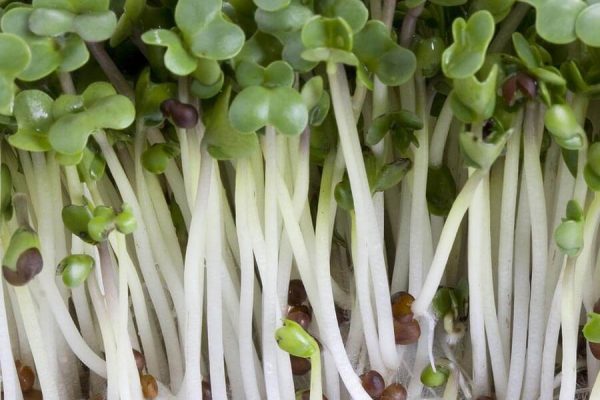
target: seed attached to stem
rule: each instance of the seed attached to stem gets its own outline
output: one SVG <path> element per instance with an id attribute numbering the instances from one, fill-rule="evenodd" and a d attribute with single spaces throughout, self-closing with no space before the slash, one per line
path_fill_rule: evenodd
<path id="1" fill-rule="evenodd" d="M 421 381 L 424 385 L 432 388 L 442 386 L 447 382 L 450 372 L 447 368 L 436 364 L 436 372 L 429 364 L 422 372 L 421 377 Z"/>
<path id="2" fill-rule="evenodd" d="M 396 344 L 401 345 L 406 345 L 411 344 L 417 342 L 419 338 L 421 333 L 420 326 L 417 320 L 414 318 L 412 313 L 405 316 L 398 318 L 394 318 L 393 322 L 395 339 Z"/>
<path id="3" fill-rule="evenodd" d="M 303 375 L 310 371 L 311 367 L 311 364 L 309 359 L 298 357 L 291 355 L 290 358 L 292 373 L 295 375 Z"/>
<path id="4" fill-rule="evenodd" d="M 398 383 L 397 383 L 387 386 L 379 400 L 407 400 L 407 392 L 404 386 Z"/>
<path id="5" fill-rule="evenodd" d="M 394 318 L 402 317 L 412 313 L 411 308 L 412 304 L 415 300 L 413 296 L 407 292 L 402 291 L 395 293 L 392 297 L 392 313 Z"/>
<path id="6" fill-rule="evenodd" d="M 377 371 L 371 370 L 360 376 L 361 382 L 363 387 L 367 393 L 374 399 L 379 399 L 382 395 L 385 389 L 385 383 L 383 377 Z"/>
<path id="7" fill-rule="evenodd" d="M 202 387 L 202 396 L 203 400 L 212 400 L 212 391 L 210 382 L 203 380 L 201 385 Z"/>
<path id="8" fill-rule="evenodd" d="M 310 324 L 312 319 L 311 312 L 310 308 L 301 304 L 300 306 L 295 306 L 290 308 L 288 312 L 287 318 L 296 322 L 306 330 Z"/>
<path id="9" fill-rule="evenodd" d="M 140 380 L 142 389 L 143 396 L 148 399 L 155 399 L 158 395 L 158 385 L 155 378 L 151 375 L 146 374 L 140 376 Z"/>
<path id="10" fill-rule="evenodd" d="M 167 99 L 161 103 L 160 108 L 164 116 L 170 118 L 177 127 L 184 128 L 192 128 L 196 126 L 198 121 L 198 111 L 192 105 L 180 102 L 176 99 Z"/>

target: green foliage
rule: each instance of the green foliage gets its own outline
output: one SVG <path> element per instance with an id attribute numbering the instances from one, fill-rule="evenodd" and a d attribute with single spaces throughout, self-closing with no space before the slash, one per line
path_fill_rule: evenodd
<path id="1" fill-rule="evenodd" d="M 416 69 L 416 58 L 412 52 L 400 46 L 392 39 L 386 27 L 382 22 L 372 20 L 367 23 L 363 29 L 354 36 L 353 52 L 358 57 L 359 61 L 367 67 L 369 71 L 375 74 L 381 82 L 389 86 L 397 86 L 402 84 L 412 77 Z"/>
<path id="2" fill-rule="evenodd" d="M 368 145 L 372 146 L 380 142 L 387 133 L 391 132 L 394 137 L 404 137 L 407 144 L 406 147 L 411 143 L 418 144 L 413 132 L 423 128 L 423 123 L 417 115 L 411 112 L 404 110 L 398 111 L 387 113 L 376 118 L 371 125 L 366 136 L 365 141 Z"/>
<path id="3" fill-rule="evenodd" d="M 600 343 L 600 314 L 593 312 L 588 314 L 588 320 L 583 329 L 583 334 L 587 341 L 594 343 Z"/>
<path id="4" fill-rule="evenodd" d="M 441 165 L 443 166 L 429 166 L 428 173 L 426 195 L 429 212 L 435 215 L 442 216 L 447 216 L 452 206 L 457 195 L 457 191 L 456 184 L 448 166 Z"/>
<path id="5" fill-rule="evenodd" d="M 559 145 L 565 149 L 574 150 L 580 149 L 584 145 L 585 133 L 583 129 L 578 123 L 571 107 L 566 104 L 554 104 L 546 112 L 544 119 L 545 125 L 548 130 Z"/>
<path id="6" fill-rule="evenodd" d="M 447 367 L 436 364 L 436 371 L 429 365 L 423 369 L 420 377 L 421 381 L 425 386 L 433 388 L 438 387 L 444 385 L 447 381 L 450 374 L 450 370 Z"/>
<path id="7" fill-rule="evenodd" d="M 65 285 L 70 288 L 75 288 L 83 284 L 96 264 L 94 258 L 86 254 L 74 254 L 63 258 L 57 267 L 57 275 L 61 275 L 62 280 Z"/>
<path id="8" fill-rule="evenodd" d="M 229 110 L 229 119 L 233 128 L 244 133 L 253 133 L 267 125 L 273 126 L 278 132 L 289 135 L 295 135 L 301 133 L 308 123 L 308 111 L 300 94 L 290 87 L 267 88 L 260 86 L 252 86 L 245 89 L 237 95 L 233 101 Z"/>
<path id="9" fill-rule="evenodd" d="M 462 132 L 459 136 L 459 143 L 462 154 L 465 160 L 466 164 L 474 168 L 486 169 L 490 167 L 501 153 L 512 130 L 506 131 L 498 131 L 491 134 L 484 139 L 482 137 L 471 132 Z"/>
<path id="10" fill-rule="evenodd" d="M 302 57 L 307 60 L 315 62 L 340 63 L 357 66 L 359 61 L 352 52 L 353 46 L 353 34 L 350 25 L 341 17 L 330 18 L 318 16 L 312 19 L 306 23 L 302 29 L 301 37 L 303 45 L 308 49 L 302 52 Z"/>
<path id="11" fill-rule="evenodd" d="M 455 42 L 443 52 L 441 65 L 444 73 L 448 78 L 455 79 L 464 79 L 474 74 L 483 66 L 487 48 L 492 39 L 494 32 L 494 20 L 491 14 L 487 11 L 477 11 L 466 21 L 462 18 L 455 19 L 452 25 L 452 34 Z"/>
<path id="12" fill-rule="evenodd" d="M 46 151 L 52 149 L 48 140 L 48 134 L 50 127 L 53 122 L 52 109 L 53 99 L 42 91 L 36 90 L 27 90 L 19 93 L 15 98 L 13 113 L 18 125 L 18 129 L 16 133 L 8 137 L 8 142 L 14 147 L 23 150 L 35 152 Z"/>
<path id="13" fill-rule="evenodd" d="M 584 223 L 583 212 L 579 204 L 575 200 L 570 200 L 567 205 L 566 217 L 562 221 L 556 229 L 554 233 L 554 238 L 559 249 L 568 256 L 576 256 L 581 250 L 584 244 L 583 232 L 584 228 Z"/>
<path id="14" fill-rule="evenodd" d="M 26 70 L 31 60 L 31 52 L 25 41 L 18 36 L 8 33 L 0 33 L 0 115 L 8 115 L 12 114 L 15 91 L 14 80 L 22 73 Z"/>
<path id="15" fill-rule="evenodd" d="M 496 91 L 498 72 L 498 68 L 495 64 L 484 81 L 480 81 L 473 75 L 466 78 L 454 80 L 454 88 L 450 95 L 450 103 L 455 116 L 462 121 L 467 123 L 478 122 L 488 119 L 493 116 L 496 102 Z"/>
<path id="16" fill-rule="evenodd" d="M 522 0 L 536 8 L 536 18 L 535 27 L 538 35 L 548 42 L 559 44 L 564 44 L 572 42 L 576 39 L 576 31 L 575 27 L 578 16 L 586 6 L 586 2 L 579 0 Z"/>

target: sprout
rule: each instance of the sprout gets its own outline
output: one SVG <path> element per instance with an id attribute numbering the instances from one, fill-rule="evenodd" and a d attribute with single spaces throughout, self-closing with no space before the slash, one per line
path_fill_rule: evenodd
<path id="1" fill-rule="evenodd" d="M 58 264 L 57 271 L 57 275 L 61 275 L 63 282 L 67 287 L 72 288 L 78 287 L 84 282 L 85 282 L 95 265 L 95 261 L 91 256 L 83 254 L 74 254 L 66 257 Z"/>
<path id="2" fill-rule="evenodd" d="M 450 372 L 448 368 L 444 366 L 436 364 L 436 369 L 435 372 L 431 365 L 428 365 L 422 372 L 420 376 L 421 382 L 426 386 L 433 388 L 441 386 L 445 384 L 449 378 Z"/>

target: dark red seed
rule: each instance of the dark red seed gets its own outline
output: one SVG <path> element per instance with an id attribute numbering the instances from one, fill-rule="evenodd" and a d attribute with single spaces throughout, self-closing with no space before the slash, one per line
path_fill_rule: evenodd
<path id="1" fill-rule="evenodd" d="M 529 99 L 535 98 L 537 91 L 537 83 L 535 79 L 524 73 L 520 72 L 517 75 L 517 84 L 520 91 L 523 95 Z"/>
<path id="2" fill-rule="evenodd" d="M 184 128 L 192 128 L 196 126 L 198 122 L 198 113 L 194 106 L 187 104 L 181 103 L 175 107 L 171 108 L 171 118 L 174 124 L 179 127 Z"/>
<path id="3" fill-rule="evenodd" d="M 415 300 L 413 296 L 407 292 L 402 291 L 395 293 L 392 297 L 392 313 L 395 319 L 412 313 L 411 309 L 413 301 Z"/>
<path id="4" fill-rule="evenodd" d="M 363 387 L 368 394 L 374 399 L 379 399 L 383 393 L 385 388 L 385 383 L 383 377 L 376 371 L 372 370 L 360 376 L 361 382 Z"/>
<path id="5" fill-rule="evenodd" d="M 490 396 L 478 396 L 477 400 L 494 400 L 494 398 Z"/>
<path id="6" fill-rule="evenodd" d="M 307 294 L 304 286 L 301 280 L 297 279 L 289 281 L 288 292 L 288 305 L 293 306 L 299 306 L 303 304 L 307 299 Z"/>
<path id="7" fill-rule="evenodd" d="M 421 333 L 420 328 L 418 321 L 414 319 L 412 314 L 399 318 L 394 318 L 393 322 L 395 339 L 396 344 L 401 345 L 406 345 L 411 344 L 417 342 L 419 338 Z"/>
<path id="8" fill-rule="evenodd" d="M 143 354 L 139 351 L 135 349 L 133 349 L 133 353 L 137 369 L 141 373 L 142 371 L 145 367 L 145 358 Z"/>
<path id="9" fill-rule="evenodd" d="M 380 399 L 381 400 L 407 400 L 407 392 L 404 386 L 400 384 L 396 383 L 388 386 L 384 391 Z"/>
<path id="10" fill-rule="evenodd" d="M 202 399 L 205 400 L 212 400 L 212 391 L 210 383 L 204 380 L 202 382 Z"/>
<path id="11" fill-rule="evenodd" d="M 21 253 L 21 254 L 17 260 L 16 269 L 20 276 L 22 276 L 27 282 L 34 278 L 42 269 L 43 265 L 43 260 L 40 251 L 36 248 L 30 248 Z"/>
<path id="12" fill-rule="evenodd" d="M 295 375 L 303 375 L 310 371 L 311 367 L 311 364 L 309 360 L 305 358 L 298 357 L 291 355 L 290 358 L 292 373 Z"/>
<path id="13" fill-rule="evenodd" d="M 171 115 L 171 110 L 174 105 L 179 102 L 175 99 L 165 99 L 160 105 L 160 109 L 162 114 L 166 117 L 170 117 Z"/>
<path id="14" fill-rule="evenodd" d="M 312 320 L 310 308 L 306 306 L 303 305 L 291 307 L 288 313 L 287 318 L 294 321 L 300 325 L 306 330 L 310 324 L 311 320 Z"/>

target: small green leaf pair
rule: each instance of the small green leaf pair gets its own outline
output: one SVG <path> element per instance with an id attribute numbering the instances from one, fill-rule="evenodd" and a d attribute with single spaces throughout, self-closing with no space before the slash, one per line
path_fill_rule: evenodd
<path id="1" fill-rule="evenodd" d="M 40 250 L 39 238 L 36 232 L 28 227 L 21 227 L 14 232 L 6 249 L 2 263 L 3 276 L 8 283 L 14 286 L 23 286 L 29 282 L 42 270 L 43 262 Z"/>
<path id="2" fill-rule="evenodd" d="M 432 307 L 436 317 L 438 318 L 443 318 L 446 314 L 451 313 L 454 319 L 464 318 L 467 316 L 468 298 L 468 283 L 463 279 L 456 288 L 444 287 L 439 288 L 436 293 L 432 302 Z"/>
<path id="3" fill-rule="evenodd" d="M 493 38 L 495 27 L 494 17 L 487 11 L 484 10 L 475 12 L 466 22 L 463 18 L 456 18 L 452 25 L 452 31 L 454 43 L 443 52 L 441 65 L 444 73 L 448 78 L 455 79 L 465 79 L 475 74 L 484 64 L 487 48 Z"/>
<path id="4" fill-rule="evenodd" d="M 30 18 L 34 10 L 30 7 L 14 7 L 7 11 L 2 17 L 0 24 L 3 32 L 15 34 L 25 41 L 31 52 L 31 61 L 27 67 L 19 76 L 19 80 L 34 81 L 49 75 L 56 70 L 63 72 L 69 72 L 77 69 L 84 65 L 89 59 L 89 53 L 82 39 L 75 34 L 69 33 L 57 38 L 37 35 L 30 29 Z"/>
<path id="5" fill-rule="evenodd" d="M 331 105 L 331 100 L 328 92 L 324 90 L 323 79 L 319 76 L 315 76 L 305 83 L 301 91 L 301 95 L 306 106 L 309 112 L 309 124 L 314 127 L 319 126 L 323 123 L 329 112 Z"/>
<path id="6" fill-rule="evenodd" d="M 48 134 L 48 140 L 53 149 L 59 153 L 72 157 L 79 162 L 89 137 L 98 130 L 105 129 L 123 129 L 132 124 L 135 118 L 135 110 L 133 105 L 127 97 L 117 94 L 112 85 L 105 82 L 96 82 L 91 85 L 79 96 L 63 94 L 53 103 L 53 115 L 56 120 L 52 125 Z"/>
<path id="7" fill-rule="evenodd" d="M 188 75 L 195 71 L 198 66 L 197 59 L 218 60 L 224 60 L 234 57 L 241 49 L 244 43 L 244 34 L 240 27 L 227 20 L 222 11 L 222 0 L 204 0 L 200 2 L 193 0 L 179 0 L 175 9 L 175 21 L 180 33 L 163 29 L 157 29 L 146 32 L 142 35 L 142 39 L 145 43 L 168 48 L 165 54 L 165 64 L 170 71 L 177 75 L 184 76 Z"/>
<path id="8" fill-rule="evenodd" d="M 300 94 L 290 87 L 283 87 L 267 88 L 260 86 L 252 86 L 245 89 L 236 96 L 229 109 L 229 119 L 232 127 L 243 133 L 253 133 L 267 125 L 273 126 L 278 132 L 288 135 L 295 135 L 301 133 L 308 124 L 308 111 Z"/>
<path id="9" fill-rule="evenodd" d="M 87 278 L 95 265 L 95 261 L 91 256 L 84 254 L 74 254 L 66 257 L 57 265 L 57 275 L 61 275 L 64 285 L 70 288 L 75 288 L 81 285 Z"/>
<path id="10" fill-rule="evenodd" d="M 128 204 L 123 204 L 121 212 L 117 213 L 111 208 L 106 206 L 96 206 L 92 212 L 88 206 L 71 205 L 63 207 L 62 214 L 62 218 L 63 222 L 68 229 L 87 243 L 96 244 L 107 239 L 109 234 L 112 230 L 116 229 L 123 234 L 130 234 L 136 229 L 137 224 L 131 208 Z"/>
<path id="11" fill-rule="evenodd" d="M 560 250 L 568 256 L 576 256 L 582 249 L 584 242 L 584 219 L 583 212 L 579 204 L 574 200 L 570 200 L 567 205 L 566 216 L 555 230 L 554 234 L 554 238 Z"/>

